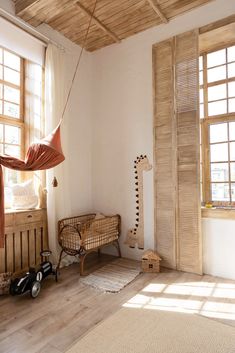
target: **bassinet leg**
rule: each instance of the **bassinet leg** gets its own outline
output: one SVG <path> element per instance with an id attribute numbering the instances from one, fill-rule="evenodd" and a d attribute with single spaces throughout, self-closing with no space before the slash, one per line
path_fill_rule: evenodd
<path id="1" fill-rule="evenodd" d="M 98 257 L 102 256 L 101 255 L 101 250 L 102 249 L 98 248 L 98 252 L 96 253 L 98 253 Z"/>
<path id="2" fill-rule="evenodd" d="M 56 270 L 59 270 L 62 257 L 63 252 L 64 252 L 63 248 L 60 253 L 59 259 Z"/>
<path id="3" fill-rule="evenodd" d="M 86 255 L 87 254 L 81 254 L 83 255 L 79 255 L 80 261 L 80 276 L 83 276 L 84 274 L 84 262 Z"/>
<path id="4" fill-rule="evenodd" d="M 119 243 L 119 241 L 117 240 L 113 243 L 116 248 L 118 252 L 118 256 L 121 257 L 121 251 Z"/>

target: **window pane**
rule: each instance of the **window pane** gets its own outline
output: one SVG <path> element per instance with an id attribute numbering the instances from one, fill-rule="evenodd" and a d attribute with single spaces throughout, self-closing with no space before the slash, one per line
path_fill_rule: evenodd
<path id="1" fill-rule="evenodd" d="M 3 79 L 3 67 L 4 66 L 0 65 L 0 79 Z"/>
<path id="2" fill-rule="evenodd" d="M 12 103 L 4 102 L 4 115 L 6 115 L 14 118 L 18 118 L 20 117 L 19 114 L 19 106 Z"/>
<path id="3" fill-rule="evenodd" d="M 218 182 L 222 181 L 224 182 L 229 181 L 228 168 L 228 163 L 212 163 L 211 166 L 211 181 Z"/>
<path id="4" fill-rule="evenodd" d="M 235 201 L 235 184 L 231 184 L 231 191 L 232 197 L 232 201 Z"/>
<path id="5" fill-rule="evenodd" d="M 212 201 L 230 201 L 229 192 L 229 184 L 223 183 L 217 183 L 219 184 L 212 183 L 211 185 L 212 197 Z"/>
<path id="6" fill-rule="evenodd" d="M 4 125 L 0 124 L 0 142 L 3 142 L 3 126 Z"/>
<path id="7" fill-rule="evenodd" d="M 3 114 L 2 109 L 2 101 L 0 99 L 0 114 Z"/>
<path id="8" fill-rule="evenodd" d="M 2 63 L 2 57 L 3 53 L 2 48 L 0 48 L 0 63 Z"/>
<path id="9" fill-rule="evenodd" d="M 235 82 L 229 82 L 228 85 L 228 96 L 231 97 L 235 97 Z"/>
<path id="10" fill-rule="evenodd" d="M 211 69 L 210 69 L 207 71 L 208 75 L 208 80 L 209 84 L 211 82 L 218 81 L 224 79 L 226 79 L 226 65 L 219 67 Z"/>
<path id="11" fill-rule="evenodd" d="M 20 58 L 17 56 L 5 50 L 4 51 L 4 65 L 8 66 L 16 70 L 20 71 Z"/>
<path id="12" fill-rule="evenodd" d="M 5 142 L 7 143 L 16 144 L 20 144 L 20 128 L 13 126 L 9 125 L 5 125 Z"/>
<path id="13" fill-rule="evenodd" d="M 0 144 L 0 153 L 3 154 L 4 154 L 3 144 Z"/>
<path id="14" fill-rule="evenodd" d="M 203 58 L 201 55 L 199 58 L 199 70 L 203 70 Z"/>
<path id="15" fill-rule="evenodd" d="M 4 85 L 4 100 L 5 100 L 15 103 L 20 104 L 20 90 Z"/>
<path id="16" fill-rule="evenodd" d="M 200 89 L 200 103 L 203 103 L 204 99 L 204 93 L 203 89 Z"/>
<path id="17" fill-rule="evenodd" d="M 221 99 L 226 98 L 226 84 L 222 84 L 220 85 L 219 85 L 211 87 L 208 88 L 208 101 L 212 101 Z"/>
<path id="18" fill-rule="evenodd" d="M 19 158 L 20 156 L 20 147 L 18 146 L 14 146 L 5 144 L 4 146 L 5 152 L 5 154 Z"/>
<path id="19" fill-rule="evenodd" d="M 235 163 L 230 163 L 230 167 L 231 181 L 234 181 L 235 183 Z"/>
<path id="20" fill-rule="evenodd" d="M 223 50 L 215 51 L 217 52 L 209 53 L 207 56 L 207 64 L 208 68 L 219 65 L 225 64 L 226 60 L 226 51 L 224 48 Z"/>
<path id="21" fill-rule="evenodd" d="M 0 99 L 3 99 L 3 86 L 4 85 L 0 84 Z"/>
<path id="22" fill-rule="evenodd" d="M 15 184 L 19 182 L 19 172 L 17 172 L 17 171 L 6 168 L 5 171 L 5 176 L 4 181 L 5 186 Z"/>
<path id="23" fill-rule="evenodd" d="M 228 62 L 235 61 L 235 46 L 234 46 L 232 47 L 231 47 L 227 49 L 228 58 Z"/>
<path id="24" fill-rule="evenodd" d="M 216 102 L 210 103 L 208 103 L 208 115 L 210 116 L 223 114 L 227 113 L 227 101 L 225 100 Z"/>
<path id="25" fill-rule="evenodd" d="M 228 64 L 228 78 L 235 77 L 235 63 L 231 63 L 233 64 Z"/>
<path id="26" fill-rule="evenodd" d="M 200 104 L 200 117 L 201 119 L 204 118 L 204 105 L 202 104 Z"/>
<path id="27" fill-rule="evenodd" d="M 235 142 L 231 142 L 230 145 L 230 160 L 235 161 Z"/>
<path id="28" fill-rule="evenodd" d="M 210 143 L 223 142 L 228 140 L 228 135 L 227 130 L 228 128 L 227 123 L 224 123 L 220 124 L 210 125 Z"/>
<path id="29" fill-rule="evenodd" d="M 229 99 L 229 113 L 234 112 L 235 112 L 235 98 L 231 99 Z"/>
<path id="30" fill-rule="evenodd" d="M 199 74 L 199 82 L 201 86 L 203 83 L 203 73 L 202 70 Z"/>
<path id="31" fill-rule="evenodd" d="M 230 122 L 229 125 L 229 139 L 231 140 L 235 140 L 235 122 Z"/>
<path id="32" fill-rule="evenodd" d="M 12 83 L 19 86 L 20 84 L 20 74 L 17 72 L 8 68 L 4 67 L 4 80 L 8 82 Z"/>
<path id="33" fill-rule="evenodd" d="M 217 162 L 224 161 L 228 161 L 228 143 L 221 143 L 223 144 L 219 144 L 211 145 L 210 148 L 211 158 L 211 162 Z"/>

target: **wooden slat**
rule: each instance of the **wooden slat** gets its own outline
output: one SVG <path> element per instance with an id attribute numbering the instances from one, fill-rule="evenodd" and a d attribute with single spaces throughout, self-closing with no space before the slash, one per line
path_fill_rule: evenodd
<path id="1" fill-rule="evenodd" d="M 154 146 L 154 174 L 155 196 L 155 236 L 157 249 L 163 260 L 162 265 L 171 268 L 176 268 L 175 227 L 175 179 L 174 156 L 175 143 L 174 130 L 174 73 L 173 69 L 174 49 L 174 40 L 170 39 L 156 45 L 153 49 L 154 94 L 154 133 L 155 137 Z"/>
<path id="2" fill-rule="evenodd" d="M 36 3 L 40 1 L 41 0 L 18 0 L 17 2 L 16 0 L 15 7 L 15 12 L 17 16 L 23 15 L 22 14 L 26 11 L 30 9 L 30 7 L 31 7 L 36 4 Z"/>
<path id="3" fill-rule="evenodd" d="M 34 228 L 28 230 L 29 247 L 29 265 L 32 267 L 36 266 L 35 265 L 35 251 L 36 253 L 35 245 Z"/>
<path id="4" fill-rule="evenodd" d="M 235 16 L 234 14 L 230 16 L 225 18 L 212 23 L 202 27 L 199 30 L 200 35 L 204 33 L 206 33 L 214 30 L 227 25 L 231 24 L 235 22 Z"/>
<path id="5" fill-rule="evenodd" d="M 200 160 L 199 123 L 198 100 L 199 102 L 198 77 L 198 58 L 199 54 L 198 47 L 198 31 L 194 30 L 177 36 L 175 40 L 175 76 L 176 98 L 177 130 L 177 142 L 178 156 L 177 160 L 178 180 L 178 220 L 177 224 L 178 228 L 177 237 L 177 269 L 184 271 L 198 273 L 202 273 L 201 223 L 200 196 Z"/>
<path id="6" fill-rule="evenodd" d="M 13 233 L 10 233 L 6 235 L 6 243 L 5 248 L 6 246 L 5 264 L 6 264 L 7 271 L 12 272 L 14 272 L 14 248 L 13 237 Z"/>
<path id="7" fill-rule="evenodd" d="M 22 268 L 22 260 L 21 245 L 21 241 L 20 232 L 15 232 L 14 235 L 14 248 L 15 246 L 14 255 L 15 261 L 14 272 L 19 272 Z"/>
<path id="8" fill-rule="evenodd" d="M 153 0 L 147 0 L 149 4 L 157 15 L 160 17 L 163 23 L 168 23 L 168 20 L 161 10 L 160 6 L 156 4 L 155 4 Z"/>

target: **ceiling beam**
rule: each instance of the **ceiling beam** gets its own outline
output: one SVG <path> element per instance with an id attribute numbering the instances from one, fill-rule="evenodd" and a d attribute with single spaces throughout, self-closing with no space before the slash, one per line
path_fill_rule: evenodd
<path id="1" fill-rule="evenodd" d="M 17 0 L 15 6 L 15 14 L 18 16 L 22 15 L 26 11 L 32 6 L 39 2 L 41 0 Z"/>
<path id="2" fill-rule="evenodd" d="M 161 18 L 162 22 L 167 23 L 169 22 L 165 15 L 163 14 L 162 10 L 161 10 L 159 5 L 155 4 L 153 0 L 147 0 L 149 4 L 157 15 Z"/>
<path id="3" fill-rule="evenodd" d="M 116 34 L 109 30 L 109 28 L 102 23 L 99 19 L 94 16 L 92 16 L 92 14 L 89 10 L 84 7 L 80 2 L 77 2 L 76 5 L 81 9 L 83 13 L 90 17 L 91 17 L 91 15 L 93 20 L 99 28 L 100 28 L 116 42 L 118 43 L 122 41 L 117 37 L 117 35 Z"/>

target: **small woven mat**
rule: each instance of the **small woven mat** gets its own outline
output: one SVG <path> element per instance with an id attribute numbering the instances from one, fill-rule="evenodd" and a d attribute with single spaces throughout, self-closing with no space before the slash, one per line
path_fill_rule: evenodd
<path id="1" fill-rule="evenodd" d="M 81 283 L 91 286 L 102 291 L 107 292 L 117 293 L 136 278 L 140 274 L 141 270 L 139 262 L 123 258 L 119 258 L 115 260 L 85 277 L 81 277 Z"/>

